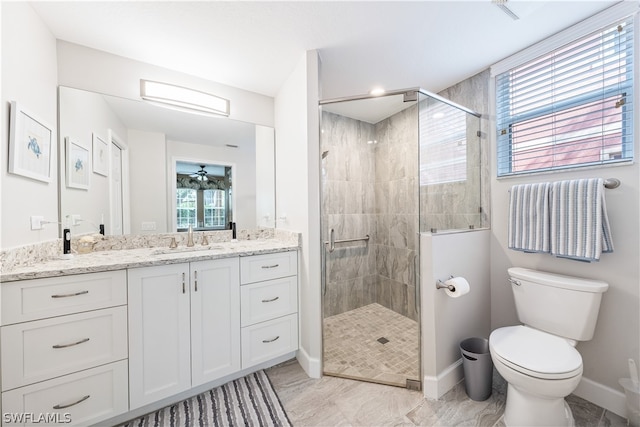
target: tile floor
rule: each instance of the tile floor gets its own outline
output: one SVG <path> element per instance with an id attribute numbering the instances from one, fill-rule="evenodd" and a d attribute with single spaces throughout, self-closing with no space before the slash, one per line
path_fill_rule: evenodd
<path id="1" fill-rule="evenodd" d="M 419 380 L 418 339 L 419 335 L 417 322 L 401 315 L 376 303 L 375 303 L 324 319 L 324 371 L 326 375 L 368 380 L 388 384 L 405 386 L 407 379 Z M 382 342 L 377 340 L 383 338 Z"/>
<path id="2" fill-rule="evenodd" d="M 477 426 L 500 427 L 504 426 L 502 419 L 506 394 L 506 382 L 494 371 L 493 393 L 489 399 L 483 402 L 472 401 L 466 395 L 462 381 L 439 400 L 425 400 L 422 393 L 401 388 L 328 376 L 318 379 L 309 378 L 296 361 L 292 360 L 266 371 L 294 426 Z M 572 395 L 567 400 L 572 409 L 577 427 L 622 427 L 627 425 L 626 420 L 587 401 Z"/>

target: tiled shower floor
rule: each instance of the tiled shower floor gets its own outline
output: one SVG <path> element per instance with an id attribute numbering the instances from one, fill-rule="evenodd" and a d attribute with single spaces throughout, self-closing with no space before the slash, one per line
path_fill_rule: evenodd
<path id="1" fill-rule="evenodd" d="M 403 316 L 376 303 L 333 316 L 324 319 L 324 374 L 405 387 L 407 379 L 419 380 L 419 335 L 417 322 Z M 379 339 L 389 341 L 383 344 Z"/>

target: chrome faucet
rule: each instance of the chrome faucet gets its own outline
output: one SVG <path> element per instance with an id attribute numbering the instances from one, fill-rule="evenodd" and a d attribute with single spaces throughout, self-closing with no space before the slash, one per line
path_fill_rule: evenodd
<path id="1" fill-rule="evenodd" d="M 188 232 L 187 247 L 193 247 L 194 245 L 193 234 L 193 230 L 192 225 L 189 225 Z"/>

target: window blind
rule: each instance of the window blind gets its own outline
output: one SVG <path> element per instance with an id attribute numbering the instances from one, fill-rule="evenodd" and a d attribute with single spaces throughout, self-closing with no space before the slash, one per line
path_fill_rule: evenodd
<path id="1" fill-rule="evenodd" d="M 496 76 L 497 163 L 499 176 L 633 160 L 633 85 L 634 49 L 633 18 L 630 16 L 564 46 L 511 69 Z"/>

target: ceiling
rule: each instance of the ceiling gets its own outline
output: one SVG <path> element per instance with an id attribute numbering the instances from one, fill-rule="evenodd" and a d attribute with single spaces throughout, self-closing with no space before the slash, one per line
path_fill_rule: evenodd
<path id="1" fill-rule="evenodd" d="M 326 99 L 366 93 L 375 86 L 393 89 L 420 87 L 433 92 L 438 92 L 479 72 L 498 61 L 616 3 L 616 1 L 527 1 L 509 0 L 507 5 L 522 18 L 515 21 L 489 0 L 466 1 L 354 1 L 249 2 L 241 1 L 159 1 L 155 2 L 109 1 L 30 2 L 34 9 L 42 18 L 56 38 L 273 97 L 308 50 L 316 49 L 320 52 L 322 98 Z"/>

